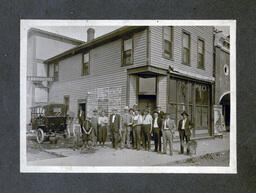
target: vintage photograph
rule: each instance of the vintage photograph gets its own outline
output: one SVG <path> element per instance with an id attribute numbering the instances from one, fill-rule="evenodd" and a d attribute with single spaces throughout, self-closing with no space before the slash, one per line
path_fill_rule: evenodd
<path id="1" fill-rule="evenodd" d="M 21 172 L 125 172 L 170 173 L 236 173 L 236 95 L 235 24 L 233 20 L 208 20 L 201 21 L 149 20 L 145 21 L 119 20 L 94 21 L 82 20 L 21 20 L 21 113 L 20 150 Z"/>

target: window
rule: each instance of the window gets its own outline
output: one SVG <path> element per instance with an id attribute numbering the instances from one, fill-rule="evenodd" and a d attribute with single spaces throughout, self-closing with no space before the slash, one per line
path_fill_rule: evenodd
<path id="1" fill-rule="evenodd" d="M 89 75 L 89 66 L 90 60 L 89 53 L 85 53 L 84 55 L 83 53 L 82 62 L 82 76 Z"/>
<path id="2" fill-rule="evenodd" d="M 132 65 L 133 61 L 133 42 L 132 38 L 124 40 L 123 41 L 123 49 L 122 47 L 123 51 L 122 55 L 123 61 L 123 66 Z"/>
<path id="3" fill-rule="evenodd" d="M 165 58 L 169 59 L 173 59 L 173 27 L 168 26 L 164 26 L 166 27 L 163 27 L 163 41 L 164 53 L 163 53 Z"/>
<path id="4" fill-rule="evenodd" d="M 64 98 L 64 103 L 66 106 L 66 112 L 70 111 L 69 110 L 69 106 L 70 100 L 68 95 L 65 95 Z"/>
<path id="5" fill-rule="evenodd" d="M 182 63 L 186 64 L 190 64 L 190 35 L 184 32 L 183 33 L 183 38 L 182 45 L 183 43 L 182 58 Z"/>
<path id="6" fill-rule="evenodd" d="M 59 64 L 58 63 L 54 63 L 54 80 L 57 81 L 58 81 L 59 75 Z"/>
<path id="7" fill-rule="evenodd" d="M 199 39 L 198 42 L 198 68 L 204 69 L 204 46 L 205 48 L 204 44 L 204 41 Z"/>

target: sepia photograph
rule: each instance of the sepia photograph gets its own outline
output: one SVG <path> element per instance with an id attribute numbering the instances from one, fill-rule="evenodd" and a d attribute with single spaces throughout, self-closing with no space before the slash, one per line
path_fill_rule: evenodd
<path id="1" fill-rule="evenodd" d="M 20 31 L 21 48 L 20 53 L 20 172 L 39 172 L 110 173 L 237 173 L 236 141 L 236 20 L 21 20 Z"/>

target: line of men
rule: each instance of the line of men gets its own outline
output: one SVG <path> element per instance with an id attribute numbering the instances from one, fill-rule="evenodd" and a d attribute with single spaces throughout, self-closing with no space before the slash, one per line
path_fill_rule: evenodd
<path id="1" fill-rule="evenodd" d="M 106 141 L 108 131 L 108 127 L 111 135 L 112 147 L 116 149 L 119 147 L 121 148 L 131 148 L 135 149 L 139 151 L 142 145 L 144 150 L 151 151 L 151 134 L 153 134 L 154 144 L 154 151 L 160 153 L 162 149 L 161 137 L 163 137 L 163 153 L 166 154 L 167 152 L 167 145 L 169 145 L 169 150 L 170 155 L 173 155 L 173 139 L 174 133 L 177 129 L 174 120 L 170 118 L 170 114 L 165 113 L 160 110 L 153 113 L 153 118 L 148 109 L 142 113 L 138 108 L 129 108 L 127 105 L 124 109 L 124 113 L 121 115 L 117 113 L 117 109 L 112 109 L 112 114 L 107 118 L 106 112 L 102 111 L 98 116 L 98 112 L 95 108 L 92 117 L 84 119 L 84 112 L 81 112 L 78 117 L 81 128 L 82 136 L 84 147 L 88 146 L 91 140 L 94 147 L 98 144 L 104 146 Z M 184 154 L 184 138 L 188 144 L 189 143 L 191 134 L 191 130 L 192 126 L 191 122 L 188 118 L 188 114 L 185 111 L 181 113 L 183 119 L 179 121 L 178 129 L 180 138 L 180 154 Z M 187 154 L 191 153 L 187 147 Z"/>

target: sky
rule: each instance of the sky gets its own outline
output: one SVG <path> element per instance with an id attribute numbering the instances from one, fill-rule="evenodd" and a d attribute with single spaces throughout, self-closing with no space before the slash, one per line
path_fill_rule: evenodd
<path id="1" fill-rule="evenodd" d="M 86 42 L 87 40 L 87 29 L 90 27 L 80 26 L 35 26 L 35 28 L 36 28 L 51 32 L 66 36 L 76 39 L 81 40 Z M 96 38 L 112 31 L 118 28 L 123 27 L 121 26 L 90 26 L 95 29 L 95 38 Z M 223 26 L 215 26 L 216 29 L 223 31 L 224 34 L 228 35 L 230 34 L 229 29 L 229 27 Z"/>

